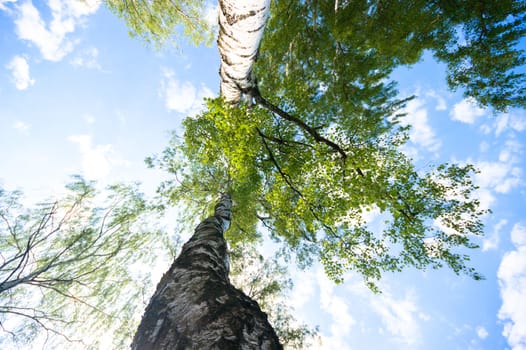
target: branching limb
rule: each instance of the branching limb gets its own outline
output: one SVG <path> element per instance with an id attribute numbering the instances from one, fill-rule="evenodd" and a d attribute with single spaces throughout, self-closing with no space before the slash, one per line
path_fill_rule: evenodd
<path id="1" fill-rule="evenodd" d="M 291 180 L 289 175 L 283 172 L 273 153 L 266 140 L 260 129 L 255 128 L 259 135 L 269 156 L 271 162 L 272 162 L 283 179 L 292 190 L 301 198 L 305 201 L 308 205 L 309 210 L 317 222 L 318 221 L 330 234 L 334 235 L 336 234 L 332 227 L 324 223 L 319 217 L 315 211 L 312 206 L 300 190 L 295 187 Z M 313 240 L 305 235 L 305 238 L 310 241 Z"/>
<path id="2" fill-rule="evenodd" d="M 297 117 L 293 116 L 274 105 L 262 97 L 258 89 L 254 87 L 252 94 L 257 104 L 281 117 L 282 118 L 295 124 L 312 137 L 318 142 L 322 143 L 328 146 L 336 152 L 339 153 L 344 161 L 347 159 L 347 153 L 337 144 L 321 135 L 317 130 L 317 129 L 310 126 Z"/>

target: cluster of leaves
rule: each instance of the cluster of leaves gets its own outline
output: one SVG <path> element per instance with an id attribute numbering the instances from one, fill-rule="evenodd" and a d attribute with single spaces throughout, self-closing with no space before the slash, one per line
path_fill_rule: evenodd
<path id="1" fill-rule="evenodd" d="M 146 42 L 159 48 L 164 42 L 168 41 L 175 43 L 174 39 L 188 38 L 195 44 L 205 43 L 210 44 L 213 38 L 214 32 L 206 19 L 207 1 L 171 0 L 157 0 L 153 1 L 143 0 L 106 0 L 105 3 L 110 10 L 125 21 L 129 30 L 129 34 L 133 37 L 138 37 Z"/>
<path id="2" fill-rule="evenodd" d="M 253 242 L 259 237 L 256 227 L 258 213 L 257 209 L 262 189 L 262 181 L 261 174 L 257 167 L 246 166 L 256 163 L 259 153 L 257 136 L 252 132 L 257 123 L 255 119 L 247 118 L 245 109 L 231 108 L 225 109 L 221 99 L 208 100 L 208 110 L 195 118 L 186 118 L 183 123 L 186 131 L 184 140 L 179 139 L 174 133 L 170 144 L 160 156 L 147 158 L 146 163 L 151 167 L 157 166 L 174 175 L 174 180 L 162 182 L 158 190 L 161 195 L 159 202 L 169 206 L 176 204 L 186 208 L 179 218 L 180 222 L 186 223 L 186 230 L 192 231 L 195 224 L 210 214 L 219 194 L 228 192 L 235 201 L 232 211 L 233 218 L 232 225 L 225 235 L 231 245 L 235 246 L 240 242 Z"/>
<path id="3" fill-rule="evenodd" d="M 61 342 L 68 341 L 67 348 L 98 347 L 103 339 L 113 339 L 113 344 L 103 345 L 121 348 L 127 347 L 143 312 L 145 294 L 149 295 L 152 289 L 151 270 L 143 271 L 135 267 L 148 266 L 157 258 L 165 237 L 144 220 L 152 214 L 137 186 L 113 185 L 102 194 L 94 188 L 94 184 L 77 177 L 67 187 L 68 193 L 58 201 L 40 204 L 35 208 L 29 209 L 22 206 L 22 198 L 19 192 L 0 191 L 0 323 L 4 332 L 0 342 L 6 345 L 15 342 L 42 342 L 50 347 L 61 347 Z"/>

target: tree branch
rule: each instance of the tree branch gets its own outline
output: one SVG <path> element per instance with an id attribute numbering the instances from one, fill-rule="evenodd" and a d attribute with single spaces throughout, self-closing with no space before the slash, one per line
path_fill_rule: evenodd
<path id="1" fill-rule="evenodd" d="M 301 198 L 305 201 L 308 205 L 309 210 L 315 219 L 317 221 L 324 227 L 332 234 L 334 235 L 336 234 L 332 228 L 332 227 L 324 223 L 319 217 L 314 210 L 311 204 L 307 200 L 304 196 L 302 192 L 297 189 L 292 183 L 289 175 L 283 172 L 267 142 L 259 128 L 256 129 L 263 143 L 271 161 L 275 166 L 281 176 L 290 188 Z M 312 241 L 312 239 L 304 235 L 307 240 Z"/>
<path id="2" fill-rule="evenodd" d="M 322 143 L 328 146 L 336 152 L 339 153 L 344 161 L 347 159 L 347 155 L 345 151 L 337 144 L 321 135 L 316 129 L 308 125 L 300 119 L 296 117 L 289 114 L 278 107 L 269 102 L 264 98 L 261 95 L 257 87 L 252 89 L 251 93 L 257 104 L 281 117 L 282 118 L 295 124 L 300 127 L 303 131 L 307 133 L 312 137 L 318 142 Z"/>

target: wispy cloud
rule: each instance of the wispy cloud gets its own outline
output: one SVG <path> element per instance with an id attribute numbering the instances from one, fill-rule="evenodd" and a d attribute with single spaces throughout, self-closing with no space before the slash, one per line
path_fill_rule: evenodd
<path id="1" fill-rule="evenodd" d="M 500 241 L 500 237 L 502 229 L 507 225 L 508 221 L 505 219 L 501 219 L 498 223 L 493 226 L 493 229 L 491 233 L 488 237 L 488 238 L 483 240 L 482 249 L 484 251 L 492 250 L 497 249 Z"/>
<path id="2" fill-rule="evenodd" d="M 99 53 L 98 49 L 95 47 L 91 47 L 83 50 L 76 55 L 70 62 L 73 66 L 80 68 L 85 68 L 89 69 L 102 70 L 102 68 L 98 61 L 98 57 Z"/>
<path id="3" fill-rule="evenodd" d="M 22 121 L 18 120 L 13 123 L 13 128 L 18 131 L 22 133 L 27 134 L 30 127 L 30 124 L 28 124 Z"/>
<path id="4" fill-rule="evenodd" d="M 378 297 L 371 298 L 371 306 L 380 317 L 382 323 L 390 335 L 398 342 L 410 346 L 417 344 L 421 337 L 419 324 L 423 320 L 429 319 L 429 317 L 419 311 L 415 299 L 414 293 L 408 293 L 403 299 L 396 299 L 387 292 Z"/>
<path id="5" fill-rule="evenodd" d="M 499 153 L 498 160 L 496 161 L 486 161 L 476 162 L 475 166 L 479 169 L 480 173 L 476 175 L 475 179 L 478 186 L 482 189 L 486 189 L 503 194 L 508 193 L 522 183 L 522 170 L 519 165 L 522 153 L 522 146 L 519 142 L 512 138 L 509 138 Z"/>
<path id="6" fill-rule="evenodd" d="M 477 335 L 480 339 L 484 340 L 489 334 L 485 327 L 479 326 L 476 329 Z"/>
<path id="7" fill-rule="evenodd" d="M 526 117 L 524 112 L 516 112 L 510 113 L 500 114 L 496 119 L 494 128 L 496 137 L 500 135 L 505 131 L 510 129 L 519 132 L 526 130 Z"/>
<path id="8" fill-rule="evenodd" d="M 522 163 L 523 145 L 512 135 L 506 140 L 499 153 L 497 160 L 492 160 L 474 161 L 468 158 L 467 163 L 473 164 L 479 171 L 474 177 L 474 183 L 479 187 L 475 192 L 475 196 L 480 202 L 482 209 L 490 209 L 495 201 L 497 194 L 506 194 L 517 188 L 524 185 Z"/>
<path id="9" fill-rule="evenodd" d="M 87 114 L 83 115 L 83 117 L 84 121 L 88 124 L 94 124 L 96 122 L 96 118 L 92 115 L 90 114 Z"/>
<path id="10" fill-rule="evenodd" d="M 435 152 L 439 150 L 441 146 L 441 142 L 437 137 L 428 120 L 428 113 L 425 107 L 425 100 L 417 98 L 408 102 L 404 110 L 407 115 L 401 121 L 406 125 L 411 125 L 410 136 L 411 142 L 428 150 L 428 151 Z"/>
<path id="11" fill-rule="evenodd" d="M 318 285 L 320 289 L 320 306 L 323 311 L 327 312 L 331 319 L 330 334 L 320 334 L 321 342 L 321 349 L 334 349 L 349 350 L 350 348 L 347 340 L 350 335 L 351 330 L 356 322 L 350 313 L 346 300 L 341 297 L 336 295 L 334 291 L 335 283 L 329 280 L 322 269 L 318 269 L 316 274 Z"/>
<path id="12" fill-rule="evenodd" d="M 522 350 L 526 349 L 526 303 L 524 302 L 526 299 L 526 226 L 522 223 L 518 223 L 513 226 L 511 233 L 511 241 L 515 245 L 515 249 L 506 253 L 503 257 L 498 270 L 497 275 L 499 282 L 502 304 L 497 317 L 504 322 L 503 334 L 506 338 L 512 350 Z"/>
<path id="13" fill-rule="evenodd" d="M 13 57 L 11 61 L 6 65 L 6 68 L 11 71 L 12 76 L 12 80 L 18 90 L 24 90 L 31 86 L 35 84 L 35 80 L 30 77 L 29 65 L 25 57 L 17 55 Z"/>
<path id="14" fill-rule="evenodd" d="M 185 81 L 180 81 L 176 79 L 175 74 L 172 70 L 165 69 L 163 73 L 163 78 L 161 82 L 161 96 L 164 98 L 166 107 L 170 110 L 173 110 L 183 114 L 194 114 L 202 107 L 204 98 L 214 96 L 213 92 L 207 87 L 203 85 L 199 88 L 196 88 L 191 82 Z"/>
<path id="15" fill-rule="evenodd" d="M 473 98 L 467 98 L 454 105 L 450 115 L 452 118 L 454 120 L 469 124 L 473 124 L 476 120 L 478 118 L 482 116 L 486 113 L 484 109 L 479 108 Z"/>
<path id="16" fill-rule="evenodd" d="M 440 111 L 446 110 L 447 108 L 447 104 L 445 98 L 434 90 L 430 90 L 426 91 L 425 96 L 429 97 L 435 100 L 436 101 L 435 110 Z"/>
<path id="17" fill-rule="evenodd" d="M 9 6 L 10 3 L 14 3 L 18 0 L 0 0 L 0 10 L 5 11 L 9 13 L 11 13 L 11 10 Z"/>
<path id="18" fill-rule="evenodd" d="M 81 162 L 83 175 L 89 179 L 102 179 L 108 176 L 110 173 L 112 166 L 117 165 L 128 165 L 129 163 L 118 156 L 111 144 L 101 145 L 93 145 L 91 135 L 87 135 L 73 135 L 67 138 L 69 141 L 78 145 L 82 156 Z"/>
<path id="19" fill-rule="evenodd" d="M 59 61 L 73 50 L 76 42 L 68 37 L 82 21 L 84 17 L 97 11 L 101 3 L 101 0 L 49 0 L 47 3 L 51 12 L 51 19 L 48 24 L 43 20 L 38 10 L 30 0 L 23 2 L 17 6 L 17 17 L 15 21 L 17 35 L 21 39 L 26 40 L 37 46 L 40 51 L 43 58 L 52 61 Z"/>

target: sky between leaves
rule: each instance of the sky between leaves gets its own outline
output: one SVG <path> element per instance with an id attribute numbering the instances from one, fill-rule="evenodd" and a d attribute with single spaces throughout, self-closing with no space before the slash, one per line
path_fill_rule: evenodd
<path id="1" fill-rule="evenodd" d="M 151 193 L 165 174 L 144 167 L 144 158 L 161 151 L 168 141 L 170 130 L 177 129 L 185 116 L 199 111 L 203 97 L 216 96 L 219 84 L 217 48 L 193 47 L 186 45 L 157 52 L 128 37 L 125 25 L 111 14 L 96 0 L 50 0 L 46 1 L 0 0 L 0 185 L 7 189 L 22 188 L 31 201 L 57 193 L 72 174 L 80 174 L 104 184 L 122 180 L 143 182 L 143 190 Z M 321 349 L 526 349 L 526 202 L 524 146 L 526 142 L 526 112 L 522 109 L 499 114 L 480 109 L 457 93 L 447 92 L 443 74 L 444 67 L 426 59 L 414 68 L 397 70 L 393 76 L 399 81 L 402 94 L 419 96 L 407 105 L 405 122 L 412 125 L 411 138 L 405 149 L 421 166 L 449 161 L 474 163 L 481 171 L 476 180 L 480 187 L 478 194 L 484 206 L 494 211 L 485 218 L 487 236 L 480 241 L 481 249 L 472 252 L 472 262 L 487 279 L 479 283 L 444 270 L 422 272 L 409 270 L 400 274 L 387 275 L 381 282 L 382 295 L 373 295 L 362 284 L 360 277 L 349 274 L 344 284 L 336 286 L 326 278 L 318 265 L 305 272 L 291 268 L 295 279 L 295 288 L 290 300 L 298 319 L 320 327 Z M 215 18 L 212 6 L 209 18 Z"/>

